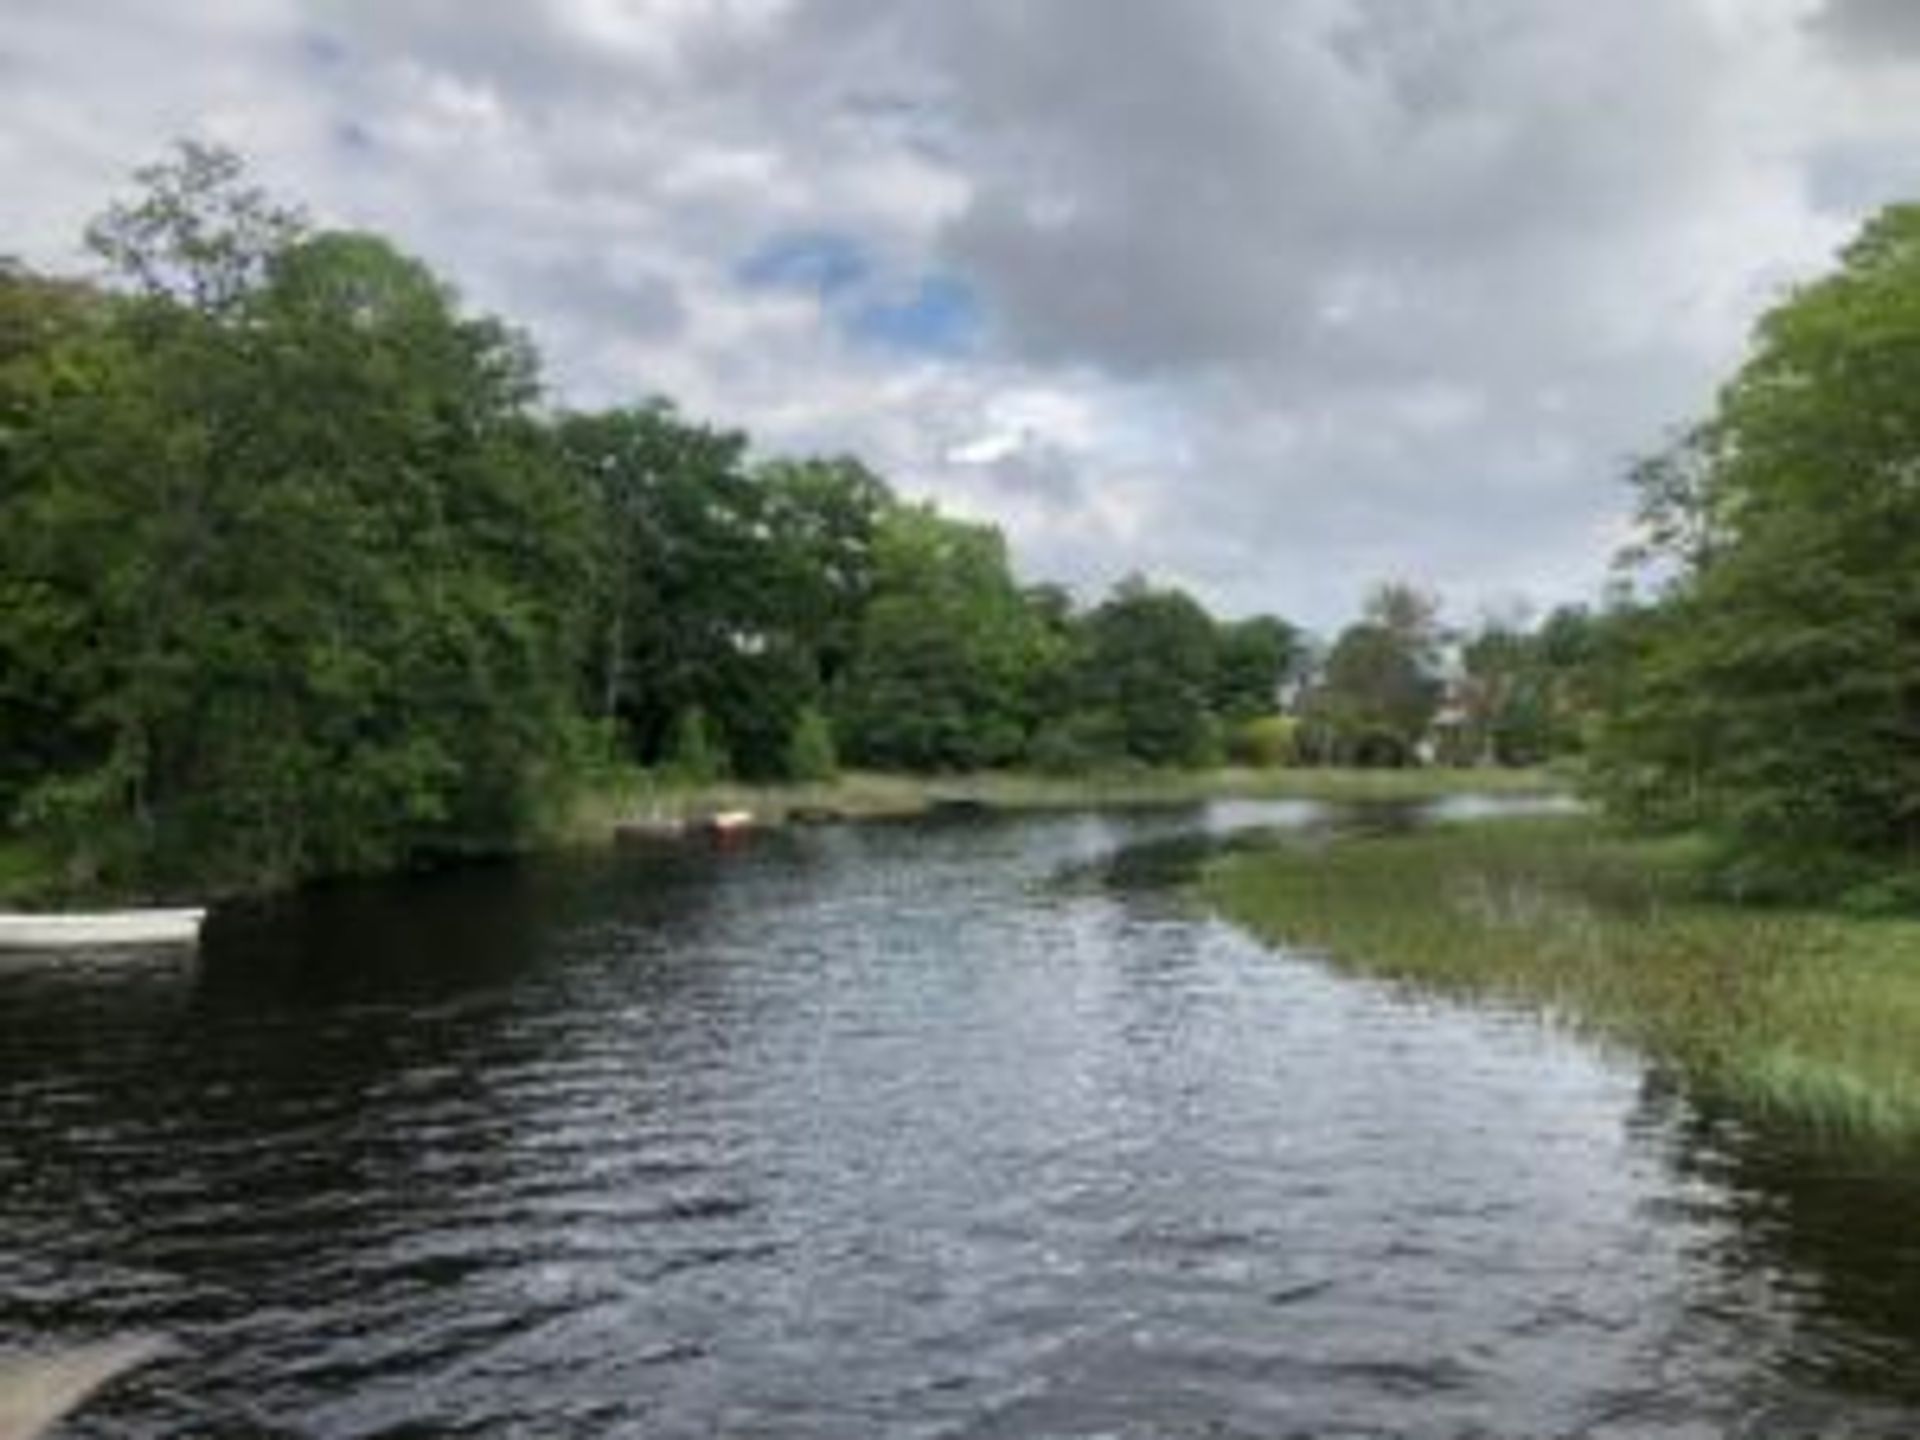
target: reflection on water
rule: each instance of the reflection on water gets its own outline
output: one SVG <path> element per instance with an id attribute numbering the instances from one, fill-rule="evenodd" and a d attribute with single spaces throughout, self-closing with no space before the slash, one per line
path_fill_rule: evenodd
<path id="1" fill-rule="evenodd" d="M 201 966 L 100 976 L 0 973 L 0 1343 L 162 1328 L 184 1349 L 101 1402 L 72 1432 L 85 1435 L 1075 1436 L 1908 1434 L 1920 1392 L 1920 1188 L 1906 1172 L 1863 1173 L 1709 1115 L 1654 1077 L 1511 1016 L 1427 1003 L 1270 952 L 1184 907 L 1169 885 L 1219 833 L 1332 819 L 1316 806 L 1231 803 L 1185 813 L 833 830 L 761 839 L 743 853 L 610 853 L 324 892 L 216 918 Z"/>

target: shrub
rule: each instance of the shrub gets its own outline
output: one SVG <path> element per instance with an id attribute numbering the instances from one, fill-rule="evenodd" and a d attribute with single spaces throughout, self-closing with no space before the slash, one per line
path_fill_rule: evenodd
<path id="1" fill-rule="evenodd" d="M 1046 725 L 1033 738 L 1028 747 L 1028 762 L 1042 773 L 1064 775 L 1084 774 L 1116 766 L 1126 754 L 1124 728 L 1118 716 L 1108 711 L 1082 711 Z"/>
<path id="2" fill-rule="evenodd" d="M 1277 714 L 1260 717 L 1244 722 L 1233 733 L 1229 746 L 1229 756 L 1235 763 L 1261 769 L 1279 768 L 1296 762 L 1299 722 L 1291 717 Z"/>
<path id="3" fill-rule="evenodd" d="M 786 768 L 789 779 L 804 783 L 824 783 L 835 779 L 839 772 L 839 760 L 830 722 L 820 710 L 809 705 L 802 708 L 797 717 L 787 746 Z"/>
<path id="4" fill-rule="evenodd" d="M 664 756 L 662 769 L 668 781 L 689 786 L 699 786 L 712 784 L 725 777 L 730 769 L 725 749 L 715 736 L 703 710 L 694 705 L 681 711 L 675 721 Z"/>

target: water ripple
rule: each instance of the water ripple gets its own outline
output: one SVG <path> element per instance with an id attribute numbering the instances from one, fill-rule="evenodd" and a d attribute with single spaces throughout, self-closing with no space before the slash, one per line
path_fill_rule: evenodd
<path id="1" fill-rule="evenodd" d="M 1320 822 L 1317 807 L 1236 805 L 1177 815 L 815 833 L 724 856 L 596 856 L 334 891 L 220 919 L 200 970 L 0 978 L 0 1343 L 163 1329 L 182 1350 L 103 1399 L 71 1432 L 83 1436 L 993 1437 L 1894 1435 L 1911 1433 L 1920 1395 L 1920 1183 L 1902 1172 L 1852 1173 L 1694 1104 L 1667 1082 L 1510 1014 L 1478 1013 L 1336 976 L 1308 957 L 1276 956 L 1182 906 L 1166 887 L 1222 827 Z"/>

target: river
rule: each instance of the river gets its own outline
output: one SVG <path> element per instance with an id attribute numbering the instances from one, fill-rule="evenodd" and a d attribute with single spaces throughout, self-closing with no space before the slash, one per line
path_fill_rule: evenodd
<path id="1" fill-rule="evenodd" d="M 1176 882 L 1213 836 L 1328 819 L 1310 805 L 1225 803 L 1191 811 L 839 828 L 756 837 L 739 850 L 617 850 L 326 890 L 215 918 L 200 962 L 70 972 L 0 971 L 0 1345 L 161 1330 L 179 1350 L 100 1400 L 66 1434 L 101 1437 L 1168 1437 L 1909 1435 L 1920 1431 L 1920 1182 L 1897 1168 L 1844 1163 L 1704 1111 L 1656 1073 L 1515 1014 L 1424 1000 L 1261 945 L 1186 906 Z"/>

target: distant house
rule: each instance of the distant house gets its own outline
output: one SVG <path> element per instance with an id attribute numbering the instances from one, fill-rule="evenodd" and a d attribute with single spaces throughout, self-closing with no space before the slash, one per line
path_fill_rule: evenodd
<path id="1" fill-rule="evenodd" d="M 1473 724 L 1471 712 L 1455 688 L 1448 696 L 1434 715 L 1425 734 L 1414 748 L 1421 765 L 1447 764 L 1452 765 L 1465 765 L 1473 762 Z"/>

